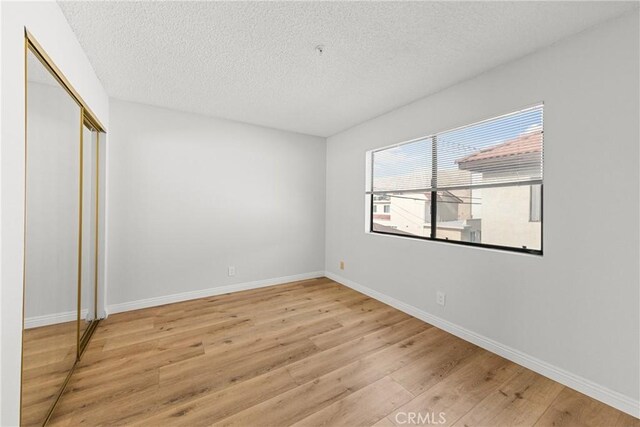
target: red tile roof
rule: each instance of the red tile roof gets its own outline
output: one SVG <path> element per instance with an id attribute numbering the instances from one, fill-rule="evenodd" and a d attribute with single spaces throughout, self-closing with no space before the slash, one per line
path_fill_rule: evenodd
<path id="1" fill-rule="evenodd" d="M 503 157 L 514 156 L 538 153 L 542 152 L 542 130 L 534 133 L 530 133 L 512 140 L 507 141 L 498 145 L 482 150 L 457 160 L 455 163 L 460 164 Z"/>

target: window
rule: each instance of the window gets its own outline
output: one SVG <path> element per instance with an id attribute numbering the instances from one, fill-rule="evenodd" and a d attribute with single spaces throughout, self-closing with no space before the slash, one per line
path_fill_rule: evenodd
<path id="1" fill-rule="evenodd" d="M 376 213 L 377 211 L 377 205 L 373 205 L 373 213 Z"/>
<path id="2" fill-rule="evenodd" d="M 381 233 L 540 254 L 542 249 L 543 143 L 543 106 L 540 104 L 526 109 L 448 131 L 370 152 L 369 183 L 367 190 L 372 203 L 384 200 L 384 215 L 370 215 L 370 232 Z"/>

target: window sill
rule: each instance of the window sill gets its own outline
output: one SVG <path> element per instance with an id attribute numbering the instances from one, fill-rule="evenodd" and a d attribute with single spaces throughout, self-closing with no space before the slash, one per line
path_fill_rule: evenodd
<path id="1" fill-rule="evenodd" d="M 418 240 L 443 244 L 449 244 L 461 247 L 476 249 L 486 250 L 494 252 L 517 254 L 542 258 L 543 254 L 543 250 L 538 250 L 519 248 L 508 247 L 496 245 L 480 244 L 469 242 L 441 239 L 435 239 L 428 237 L 412 236 L 402 235 L 391 233 L 370 230 L 364 232 L 368 234 L 386 236 L 411 240 Z"/>

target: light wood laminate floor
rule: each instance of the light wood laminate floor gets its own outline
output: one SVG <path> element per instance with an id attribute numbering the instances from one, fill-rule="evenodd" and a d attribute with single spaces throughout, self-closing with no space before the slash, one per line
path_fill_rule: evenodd
<path id="1" fill-rule="evenodd" d="M 441 411 L 446 425 L 467 426 L 640 426 L 638 420 L 399 311 L 325 278 L 217 296 L 113 315 L 100 324 L 53 415 L 50 425 L 243 426 L 311 426 L 402 425 L 413 412 L 415 422 L 438 421 Z"/>

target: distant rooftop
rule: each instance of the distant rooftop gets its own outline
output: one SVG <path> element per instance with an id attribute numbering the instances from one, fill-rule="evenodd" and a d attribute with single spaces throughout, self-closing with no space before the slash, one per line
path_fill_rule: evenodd
<path id="1" fill-rule="evenodd" d="M 492 159 L 528 155 L 536 155 L 542 152 L 542 131 L 537 131 L 534 133 L 530 133 L 483 150 L 477 152 L 457 160 L 456 161 L 460 169 L 473 169 L 472 165 Z"/>

